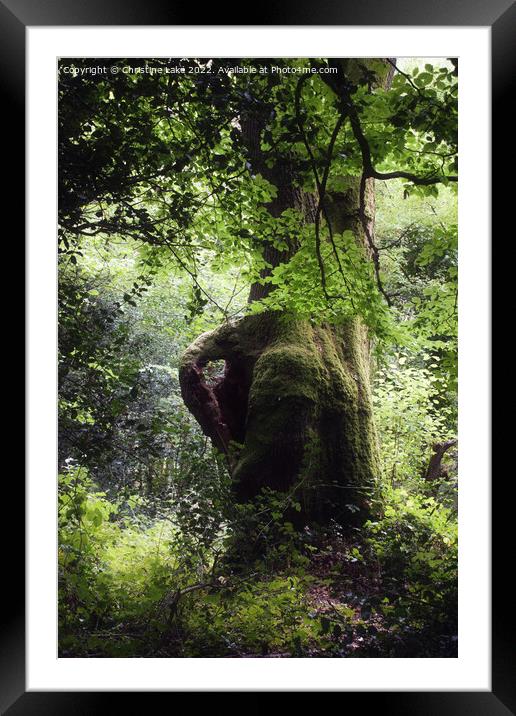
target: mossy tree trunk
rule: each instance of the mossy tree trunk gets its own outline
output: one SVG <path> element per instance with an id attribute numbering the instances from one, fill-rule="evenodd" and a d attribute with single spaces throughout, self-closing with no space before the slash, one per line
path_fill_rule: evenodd
<path id="1" fill-rule="evenodd" d="M 185 353 L 180 372 L 181 385 L 185 402 L 215 446 L 227 454 L 238 500 L 250 500 L 264 487 L 294 493 L 302 506 L 301 518 L 323 522 L 332 517 L 348 522 L 367 512 L 367 498 L 377 472 L 377 448 L 371 410 L 369 379 L 368 340 L 365 330 L 357 319 L 337 328 L 327 325 L 317 326 L 278 312 L 250 316 L 200 336 Z M 221 359 L 225 361 L 225 374 L 210 384 L 204 379 L 203 370 L 207 363 Z"/>
<path id="2" fill-rule="evenodd" d="M 378 471 L 378 450 L 371 408 L 369 342 L 366 329 L 357 317 L 340 326 L 318 325 L 281 312 L 268 312 L 248 316 L 200 336 L 184 353 L 180 370 L 180 382 L 184 401 L 216 448 L 225 453 L 233 479 L 236 499 L 247 502 L 266 487 L 295 495 L 302 507 L 298 520 L 326 522 L 333 517 L 344 524 L 361 522 L 367 516 L 370 496 Z M 259 149 L 260 118 L 247 116 L 242 124 L 251 162 L 278 189 L 277 196 L 268 208 L 272 216 L 279 216 L 286 208 L 297 208 L 308 223 L 314 220 L 315 198 L 293 187 L 289 162 L 282 161 L 270 169 L 262 164 Z M 374 222 L 374 188 L 371 180 L 367 180 L 363 205 L 360 201 L 360 177 L 350 176 L 347 180 L 347 192 L 327 196 L 326 210 L 337 233 L 350 228 L 365 252 L 369 251 L 367 236 Z M 266 259 L 273 267 L 288 260 L 298 248 L 292 243 L 287 251 L 278 252 L 271 246 L 265 248 Z M 211 381 L 205 377 L 204 369 L 210 362 L 225 360 L 224 374 Z M 261 299 L 270 289 L 268 284 L 257 283 L 251 289 L 250 300 Z"/>

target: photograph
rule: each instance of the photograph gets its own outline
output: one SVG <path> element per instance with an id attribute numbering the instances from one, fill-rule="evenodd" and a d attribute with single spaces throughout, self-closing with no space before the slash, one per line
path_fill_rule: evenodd
<path id="1" fill-rule="evenodd" d="M 108 57 L 60 56 L 57 61 L 58 369 L 57 639 L 59 659 L 177 658 L 458 659 L 459 432 L 458 329 L 459 316 L 458 205 L 459 170 L 458 131 L 461 66 L 458 57 Z"/>

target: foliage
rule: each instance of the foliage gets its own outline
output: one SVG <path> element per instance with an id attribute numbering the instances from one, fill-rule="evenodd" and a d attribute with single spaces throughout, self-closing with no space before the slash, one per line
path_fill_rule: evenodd
<path id="1" fill-rule="evenodd" d="M 382 614 L 389 633 L 383 640 L 389 649 L 399 652 L 395 642 L 404 650 L 416 648 L 423 655 L 453 651 L 457 638 L 457 570 L 458 548 L 456 518 L 452 510 L 441 505 L 434 497 L 411 493 L 403 488 L 388 488 L 384 497 L 383 513 L 379 519 L 369 523 L 367 541 L 382 572 L 382 598 L 368 599 L 372 610 Z"/>
<path id="2" fill-rule="evenodd" d="M 441 189 L 438 198 L 420 198 L 412 196 L 403 199 L 403 210 L 400 214 L 401 186 L 395 184 L 388 189 L 380 186 L 379 210 L 377 214 L 378 230 L 378 243 L 384 270 L 386 288 L 393 300 L 393 307 L 404 330 L 404 343 L 419 351 L 432 353 L 437 359 L 436 365 L 450 392 L 456 392 L 457 382 L 458 273 L 457 268 L 457 210 L 455 196 L 447 189 Z"/>
<path id="3" fill-rule="evenodd" d="M 180 396 L 177 375 L 178 355 L 193 333 L 203 325 L 198 318 L 191 320 L 188 314 L 189 287 L 188 282 L 174 281 L 164 273 L 154 277 L 152 286 L 131 305 L 124 298 L 132 281 L 131 274 L 138 275 L 138 253 L 129 242 L 121 258 L 117 253 L 99 259 L 96 247 L 90 247 L 77 266 L 62 266 L 60 271 L 59 332 L 59 433 L 60 465 L 71 457 L 96 474 L 95 478 L 104 488 L 116 493 L 121 490 L 160 495 L 165 498 L 173 492 L 187 494 L 194 484 L 209 490 L 220 483 L 225 470 L 184 406 Z"/>
<path id="4" fill-rule="evenodd" d="M 374 403 L 376 420 L 380 435 L 384 474 L 387 481 L 396 486 L 408 486 L 421 491 L 422 477 L 428 464 L 434 443 L 454 437 L 454 411 L 442 398 L 444 384 L 437 371 L 438 365 L 430 354 L 423 354 L 409 361 L 406 355 L 397 354 L 393 359 L 392 365 L 379 370 L 375 380 Z"/>
<path id="5" fill-rule="evenodd" d="M 180 519 L 172 519 L 173 510 L 149 520 L 142 509 L 142 498 L 133 495 L 126 500 L 110 501 L 104 492 L 98 492 L 83 467 L 71 467 L 59 477 L 59 582 L 61 647 L 66 655 L 68 648 L 86 654 L 100 649 L 104 655 L 117 656 L 131 655 L 135 642 L 139 648 L 145 648 L 148 640 L 159 640 L 160 631 L 166 627 L 166 606 L 161 601 L 174 590 L 182 589 L 208 573 L 213 563 L 213 552 L 207 548 L 205 530 L 182 531 L 179 526 Z M 128 623 L 133 631 L 124 628 Z"/>
<path id="6" fill-rule="evenodd" d="M 148 246 L 152 256 L 168 256 L 194 281 L 194 304 L 213 299 L 200 277 L 199 262 L 208 260 L 214 270 L 240 266 L 242 278 L 255 281 L 266 264 L 262 250 L 269 244 L 278 248 L 300 234 L 301 215 L 291 210 L 273 218 L 264 205 L 277 189 L 264 177 L 265 169 L 286 156 L 292 167 L 292 184 L 314 191 L 315 175 L 328 167 L 329 129 L 343 121 L 331 150 L 327 192 L 344 191 L 343 177 L 361 174 L 364 160 L 362 141 L 368 143 L 371 165 L 378 176 L 402 168 L 404 195 L 438 197 L 437 183 L 455 186 L 449 179 L 456 169 L 457 78 L 452 63 L 417 66 L 409 74 L 397 68 L 388 92 L 377 85 L 376 74 L 384 71 L 380 62 L 317 60 L 240 60 L 248 73 L 229 71 L 235 62 L 223 59 L 153 60 L 154 73 L 145 72 L 146 61 L 112 60 L 119 72 L 98 75 L 87 72 L 96 60 L 61 60 L 59 130 L 61 251 L 74 262 L 81 255 L 86 237 L 130 236 Z M 317 318 L 333 320 L 359 313 L 380 337 L 394 336 L 375 283 L 352 255 L 347 238 L 321 258 L 314 235 L 305 241 L 294 271 L 284 262 L 274 273 L 274 307 L 294 309 Z M 263 125 L 260 144 L 266 168 L 258 166 L 243 140 L 241 121 L 244 116 L 256 116 Z M 321 284 L 321 261 L 327 264 L 325 273 L 332 277 L 334 300 L 324 300 L 329 293 Z M 88 167 L 88 183 L 83 181 L 83 167 Z"/>
<path id="7" fill-rule="evenodd" d="M 141 515 L 141 498 L 113 502 L 97 490 L 83 468 L 72 467 L 60 476 L 59 584 L 60 645 L 62 656 L 303 656 L 338 657 L 454 655 L 456 647 L 456 588 L 457 526 L 453 513 L 431 497 L 409 494 L 404 488 L 386 488 L 375 519 L 369 522 L 363 535 L 341 535 L 337 526 L 327 534 L 313 529 L 298 534 L 284 521 L 285 496 L 269 492 L 235 515 L 229 525 L 223 525 L 210 545 L 199 539 L 190 524 L 184 532 L 171 504 L 166 514 L 151 520 Z M 267 535 L 258 549 L 236 552 L 233 546 L 240 530 L 255 545 L 260 531 Z"/>

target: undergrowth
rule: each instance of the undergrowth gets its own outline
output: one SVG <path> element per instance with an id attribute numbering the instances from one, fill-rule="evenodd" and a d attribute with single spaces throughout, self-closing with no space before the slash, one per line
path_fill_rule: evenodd
<path id="1" fill-rule="evenodd" d="M 285 497 L 276 493 L 263 493 L 257 503 L 233 510 L 230 522 L 221 522 L 206 540 L 206 533 L 181 525 L 181 513 L 169 505 L 164 513 L 146 517 L 141 498 L 113 500 L 97 489 L 84 468 L 72 466 L 60 476 L 59 519 L 59 610 L 60 656 L 117 657 L 260 657 L 363 657 L 376 656 L 417 657 L 456 656 L 457 643 L 456 595 L 457 529 L 455 513 L 430 495 L 409 493 L 400 487 L 385 487 L 371 520 L 361 529 L 345 533 L 337 527 L 296 531 L 285 518 Z"/>

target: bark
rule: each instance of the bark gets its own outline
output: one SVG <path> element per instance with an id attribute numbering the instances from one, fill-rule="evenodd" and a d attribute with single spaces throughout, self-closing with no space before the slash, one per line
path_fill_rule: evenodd
<path id="1" fill-rule="evenodd" d="M 443 476 L 442 460 L 445 454 L 449 449 L 457 444 L 457 439 L 452 439 L 447 441 L 435 443 L 432 447 L 432 453 L 428 465 L 424 474 L 424 479 L 431 482 Z"/>
<path id="2" fill-rule="evenodd" d="M 332 517 L 343 523 L 361 523 L 367 516 L 370 496 L 378 471 L 378 449 L 372 415 L 370 390 L 369 341 L 366 329 L 357 317 L 338 326 L 318 325 L 281 312 L 268 312 L 243 318 L 200 336 L 185 352 L 180 368 L 180 383 L 184 401 L 216 448 L 226 454 L 237 500 L 249 501 L 264 488 L 295 493 L 303 507 L 298 520 L 326 522 Z M 336 233 L 350 228 L 365 252 L 370 256 L 370 236 L 374 227 L 374 184 L 369 178 L 361 188 L 361 177 L 349 176 L 346 181 L 346 191 L 325 197 L 325 213 Z M 264 120 L 257 115 L 243 118 L 242 127 L 253 169 L 261 173 L 278 188 L 278 195 L 268 208 L 273 217 L 292 207 L 301 211 L 307 222 L 314 222 L 316 198 L 292 186 L 292 168 L 285 159 L 269 170 L 261 162 L 258 137 Z M 289 259 L 298 248 L 292 241 L 286 251 L 278 252 L 271 245 L 264 248 L 265 257 L 274 266 Z M 204 370 L 209 362 L 225 360 L 224 374 L 211 383 L 205 377 Z M 250 301 L 265 296 L 270 287 L 257 282 L 250 291 Z"/>

